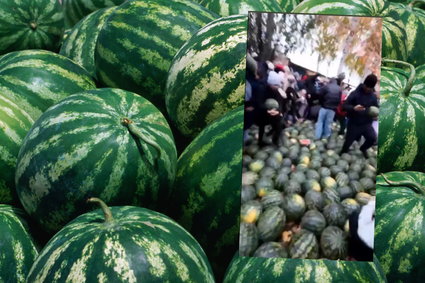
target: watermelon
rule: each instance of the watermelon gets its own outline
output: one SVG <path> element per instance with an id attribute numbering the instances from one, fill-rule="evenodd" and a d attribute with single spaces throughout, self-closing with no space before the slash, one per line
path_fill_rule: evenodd
<path id="1" fill-rule="evenodd" d="M 261 202 L 263 209 L 267 209 L 269 207 L 273 206 L 277 206 L 282 207 L 283 202 L 284 198 L 281 192 L 276 190 L 273 190 L 269 191 L 262 197 Z"/>
<path id="2" fill-rule="evenodd" d="M 256 196 L 256 192 L 254 187 L 252 186 L 244 186 L 242 187 L 241 196 L 241 203 L 243 204 L 249 201 L 254 199 Z"/>
<path id="3" fill-rule="evenodd" d="M 305 202 L 308 209 L 316 209 L 320 211 L 323 209 L 324 205 L 324 198 L 322 193 L 313 190 L 309 190 L 305 195 Z"/>
<path id="4" fill-rule="evenodd" d="M 325 228 L 326 226 L 326 220 L 324 216 L 319 211 L 315 210 L 308 210 L 303 216 L 301 220 L 301 225 L 300 223 L 301 228 L 308 230 L 316 234 L 316 235 L 320 235 Z"/>
<path id="5" fill-rule="evenodd" d="M 306 259 L 314 259 L 318 258 L 319 254 L 319 246 L 318 242 L 314 233 L 304 229 L 301 229 L 300 231 L 294 234 L 291 240 L 289 247 L 289 253 L 291 258 Z"/>
<path id="6" fill-rule="evenodd" d="M 407 48 L 407 56 L 406 61 L 416 66 L 425 64 L 424 52 L 422 39 L 425 34 L 425 10 L 419 8 L 419 5 L 424 5 L 423 1 L 409 1 L 410 3 L 403 4 L 401 3 L 391 3 L 389 6 L 389 10 L 388 15 L 394 18 L 400 18 L 401 22 L 405 25 L 405 29 L 407 34 L 406 42 Z"/>
<path id="7" fill-rule="evenodd" d="M 379 113 L 379 108 L 374 106 L 370 106 L 367 111 L 367 114 L 370 116 L 376 118 L 374 117 L 378 117 Z"/>
<path id="8" fill-rule="evenodd" d="M 320 247 L 323 254 L 326 258 L 335 260 L 338 259 L 342 259 L 342 260 L 346 259 L 348 250 L 348 234 L 338 227 L 334 226 L 327 226 L 323 231 L 320 237 Z"/>
<path id="9" fill-rule="evenodd" d="M 306 205 L 304 199 L 298 194 L 290 194 L 284 197 L 283 206 L 285 212 L 288 219 L 291 220 L 296 220 L 300 219 L 303 215 L 306 209 Z"/>
<path id="10" fill-rule="evenodd" d="M 327 176 L 329 177 L 323 177 L 320 182 L 321 186 L 324 190 L 332 189 L 336 189 L 337 185 L 337 183 L 334 178 Z"/>
<path id="11" fill-rule="evenodd" d="M 207 125 L 228 111 L 243 104 L 245 91 L 246 41 L 247 16 L 229 16 L 212 22 L 201 29 L 186 42 L 176 54 L 169 70 L 165 92 L 165 100 L 168 114 L 170 118 L 181 133 L 186 136 L 193 138 Z"/>
<path id="12" fill-rule="evenodd" d="M 405 60 L 407 57 L 407 45 L 406 40 L 407 36 L 404 23 L 399 17 L 395 18 L 393 14 L 389 15 L 389 8 L 390 4 L 386 1 L 378 0 L 339 0 L 330 2 L 327 0 L 307 0 L 302 2 L 291 12 L 298 13 L 310 13 L 319 14 L 342 15 L 370 16 L 383 17 L 382 28 L 382 57 L 400 60 Z"/>
<path id="13" fill-rule="evenodd" d="M 286 220 L 286 216 L 284 211 L 280 207 L 274 206 L 265 210 L 261 215 L 258 221 L 257 225 L 259 237 L 262 241 L 273 241 L 277 239 L 282 233 L 285 225 Z"/>
<path id="14" fill-rule="evenodd" d="M 333 203 L 339 203 L 340 199 L 341 198 L 337 189 L 330 188 L 328 189 L 323 190 L 323 195 L 324 203 L 325 205 Z"/>
<path id="15" fill-rule="evenodd" d="M 329 226 L 330 225 L 342 227 L 347 219 L 347 214 L 344 208 L 341 204 L 337 203 L 331 203 L 324 207 L 323 211 L 323 215 L 324 215 Z"/>
<path id="16" fill-rule="evenodd" d="M 85 203 L 86 198 L 93 195 L 98 195 L 112 204 L 135 204 L 157 209 L 167 204 L 170 186 L 174 178 L 177 160 L 173 137 L 165 119 L 158 109 L 145 99 L 133 93 L 117 89 L 97 89 L 72 95 L 50 108 L 40 117 L 27 134 L 19 153 L 15 178 L 18 196 L 27 213 L 32 217 L 48 232 L 55 232 L 72 219 L 87 210 Z"/>
<path id="17" fill-rule="evenodd" d="M 360 205 L 365 205 L 369 202 L 372 197 L 370 194 L 364 192 L 360 192 L 356 194 L 355 199 Z"/>
<path id="18" fill-rule="evenodd" d="M 282 12 L 290 12 L 303 0 L 277 0 L 282 10 Z"/>
<path id="19" fill-rule="evenodd" d="M 284 185 L 283 192 L 287 195 L 292 194 L 296 194 L 301 193 L 302 189 L 300 183 L 296 180 L 291 179 Z"/>
<path id="20" fill-rule="evenodd" d="M 255 257 L 272 258 L 277 257 L 286 258 L 288 257 L 288 253 L 283 245 L 279 242 L 268 242 L 264 243 L 256 249 L 253 255 Z"/>
<path id="21" fill-rule="evenodd" d="M 372 282 L 385 283 L 386 279 L 381 267 L 374 256 L 374 262 L 350 261 L 318 260 L 304 260 L 277 258 L 234 257 L 230 265 L 227 270 L 224 283 L 243 282 L 248 282 L 267 283 L 271 282 L 304 283 L 315 282 L 319 283 L 338 282 Z"/>
<path id="22" fill-rule="evenodd" d="M 410 67 L 410 71 L 405 71 L 401 69 L 393 67 L 382 67 L 380 87 L 381 85 L 380 108 L 381 114 L 379 120 L 378 149 L 378 171 L 381 173 L 391 171 L 425 171 L 425 164 L 423 161 L 425 158 L 425 133 L 421 127 L 425 122 L 425 117 L 423 114 L 425 110 L 425 102 L 423 98 L 425 94 L 425 89 L 422 84 L 425 78 L 425 65 L 415 68 L 410 64 L 399 62 L 400 66 L 406 65 Z"/>
<path id="23" fill-rule="evenodd" d="M 126 0 L 63 0 L 62 2 L 64 13 L 65 27 L 70 28 L 74 26 L 78 22 L 86 16 L 97 10 L 108 7 L 119 5 Z"/>
<path id="24" fill-rule="evenodd" d="M 263 177 L 257 180 L 255 185 L 257 194 L 260 197 L 262 197 L 267 194 L 267 192 L 271 191 L 273 188 L 273 183 L 271 179 Z"/>
<path id="25" fill-rule="evenodd" d="M 376 213 L 374 250 L 381 263 L 389 282 L 422 282 L 425 275 L 425 271 L 423 267 L 425 264 L 425 247 L 424 240 L 425 236 L 424 221 L 425 193 L 425 174 L 421 172 L 409 171 L 399 172 L 389 172 L 377 177 Z"/>
<path id="26" fill-rule="evenodd" d="M 30 269 L 38 254 L 37 248 L 29 232 L 29 229 L 25 220 L 24 219 L 24 213 L 21 209 L 15 208 L 9 205 L 0 204 L 0 225 L 1 229 L 0 238 L 0 248 L 1 252 L 0 261 L 0 282 L 25 282 L 25 279 Z"/>
<path id="27" fill-rule="evenodd" d="M 10 52 L 0 58 L 0 141 L 0 196 L 0 203 L 9 204 L 20 206 L 15 190 L 14 176 L 18 153 L 26 134 L 34 122 L 48 107 L 71 94 L 96 87 L 93 81 L 86 71 L 68 59 L 49 51 L 35 50 Z"/>
<path id="28" fill-rule="evenodd" d="M 247 223 L 255 223 L 258 219 L 261 213 L 263 208 L 262 206 L 262 202 L 261 202 L 257 200 L 252 200 L 245 203 L 241 206 L 241 221 Z"/>
<path id="29" fill-rule="evenodd" d="M 6 0 L 2 0 L 0 7 L 0 20 L 1 24 L 0 35 L 0 55 L 14 51 L 28 49 L 45 49 L 55 51 L 57 50 L 64 30 L 64 18 L 62 8 L 60 4 L 57 0 L 26 0 L 20 1 Z"/>
<path id="30" fill-rule="evenodd" d="M 46 109 L 55 103 L 71 94 L 85 90 L 97 88 L 94 81 L 84 69 L 67 58 L 49 51 L 41 50 L 23 50 L 9 53 L 0 57 L 0 86 L 3 88 L 1 94 L 10 99 L 16 101 L 33 119 L 37 119 Z"/>
<path id="31" fill-rule="evenodd" d="M 69 34 L 63 43 L 60 49 L 60 54 L 69 58 L 83 67 L 89 72 L 92 77 L 96 78 L 95 55 L 94 57 L 98 35 L 103 26 L 110 15 L 117 7 L 111 7 L 98 10 L 87 16 L 76 24 L 69 32 Z"/>
<path id="32" fill-rule="evenodd" d="M 341 204 L 349 217 L 353 212 L 359 212 L 361 207 L 360 206 L 360 205 L 355 199 L 351 198 L 345 198 L 341 203 Z"/>
<path id="33" fill-rule="evenodd" d="M 138 93 L 142 95 L 163 111 L 165 110 L 164 90 L 168 71 L 174 56 L 182 45 L 199 29 L 218 17 L 218 16 L 200 5 L 188 0 L 129 0 L 117 7 L 109 16 L 103 25 L 98 34 L 94 57 L 97 77 L 102 85 L 120 88 Z M 187 112 L 191 108 L 186 108 Z"/>
<path id="34" fill-rule="evenodd" d="M 281 8 L 277 0 L 214 0 L 194 0 L 197 2 L 212 11 L 218 14 L 223 17 L 226 17 L 232 15 L 247 15 L 249 11 L 259 11 L 282 12 Z M 287 10 L 288 13 L 292 10 Z"/>
<path id="35" fill-rule="evenodd" d="M 242 222 L 240 226 L 239 241 L 239 254 L 242 256 L 249 256 L 255 251 L 258 246 L 259 239 L 258 236 L 258 230 L 255 224 L 254 223 L 250 223 Z"/>
<path id="36" fill-rule="evenodd" d="M 42 251 L 29 272 L 27 282 L 128 282 L 152 282 L 156 281 L 165 282 L 214 282 L 212 271 L 204 252 L 198 243 L 186 230 L 169 218 L 164 215 L 154 211 L 139 207 L 128 206 L 108 207 L 102 202 L 102 210 L 97 210 L 82 215 L 70 222 L 49 241 Z M 100 201 L 95 198 L 90 198 L 91 202 Z"/>
<path id="37" fill-rule="evenodd" d="M 250 171 L 256 172 L 257 173 L 261 171 L 264 167 L 265 164 L 263 160 L 254 160 L 254 161 L 250 163 L 248 167 L 249 167 Z"/>
<path id="38" fill-rule="evenodd" d="M 167 214 L 174 218 L 196 238 L 204 249 L 210 260 L 217 277 L 224 276 L 224 269 L 230 261 L 238 246 L 239 220 L 240 210 L 242 159 L 243 122 L 244 112 L 243 107 L 239 107 L 213 123 L 202 131 L 190 144 L 180 156 L 177 165 L 177 172 L 170 203 L 168 205 Z"/>

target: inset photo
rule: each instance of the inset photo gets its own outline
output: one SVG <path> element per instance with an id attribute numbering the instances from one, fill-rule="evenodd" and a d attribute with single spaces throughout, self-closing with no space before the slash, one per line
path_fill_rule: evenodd
<path id="1" fill-rule="evenodd" d="M 375 209 L 375 186 L 376 178 L 382 26 L 382 18 L 376 17 L 339 16 L 249 12 L 247 52 L 243 162 L 239 251 L 240 256 L 297 258 L 295 259 L 323 259 L 357 261 L 373 261 Z"/>

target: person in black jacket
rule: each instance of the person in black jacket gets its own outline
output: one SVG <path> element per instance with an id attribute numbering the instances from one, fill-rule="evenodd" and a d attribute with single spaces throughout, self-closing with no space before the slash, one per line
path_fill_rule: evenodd
<path id="1" fill-rule="evenodd" d="M 319 99 L 321 106 L 318 117 L 315 127 L 315 139 L 327 138 L 331 136 L 331 127 L 333 120 L 335 116 L 335 112 L 341 99 L 341 89 L 337 83 L 336 79 L 331 79 L 328 85 L 327 85 L 321 90 L 319 95 Z"/>
<path id="2" fill-rule="evenodd" d="M 348 119 L 346 136 L 342 149 L 340 153 L 347 153 L 354 140 L 359 140 L 362 135 L 365 139 L 365 142 L 361 145 L 360 149 L 365 157 L 368 158 L 367 149 L 374 145 L 377 139 L 377 136 L 372 125 L 373 117 L 368 114 L 369 107 L 373 106 L 378 107 L 378 101 L 374 92 L 374 88 L 377 82 L 377 78 L 374 74 L 370 74 L 366 78 L 363 83 L 358 86 L 348 97 L 344 103 L 343 108 L 347 113 Z"/>

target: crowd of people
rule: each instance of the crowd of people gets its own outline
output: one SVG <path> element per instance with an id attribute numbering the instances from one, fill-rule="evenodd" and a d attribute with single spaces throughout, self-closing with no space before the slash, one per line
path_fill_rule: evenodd
<path id="1" fill-rule="evenodd" d="M 348 152 L 354 141 L 360 141 L 361 137 L 365 137 L 360 149 L 366 158 L 368 157 L 367 150 L 377 142 L 377 114 L 371 114 L 370 107 L 378 107 L 379 94 L 374 90 L 378 80 L 375 74 L 368 75 L 363 82 L 353 90 L 345 81 L 345 74 L 341 73 L 332 79 L 307 70 L 301 74 L 293 70 L 290 60 L 285 57 L 272 61 L 260 61 L 256 55 L 247 54 L 247 76 L 245 102 L 245 137 L 247 137 L 247 130 L 255 123 L 259 128 L 258 141 L 260 146 L 264 145 L 263 137 L 266 125 L 271 125 L 272 142 L 276 145 L 280 145 L 283 129 L 294 123 L 303 121 L 307 119 L 315 122 L 315 140 L 328 139 L 331 135 L 333 122 L 338 120 L 339 126 L 338 135 L 345 135 L 345 141 L 340 153 Z"/>

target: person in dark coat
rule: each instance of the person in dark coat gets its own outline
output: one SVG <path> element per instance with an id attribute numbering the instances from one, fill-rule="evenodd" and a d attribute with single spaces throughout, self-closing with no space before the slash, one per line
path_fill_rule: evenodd
<path id="1" fill-rule="evenodd" d="M 369 108 L 372 106 L 378 107 L 378 101 L 374 92 L 374 88 L 377 82 L 377 78 L 374 74 L 370 74 L 366 78 L 363 83 L 358 86 L 347 98 L 343 105 L 343 110 L 347 112 L 348 119 L 346 137 L 342 149 L 340 153 L 347 153 L 354 140 L 359 140 L 362 135 L 365 139 L 365 142 L 361 145 L 360 149 L 365 157 L 368 158 L 367 150 L 376 143 L 377 137 L 372 125 L 373 117 L 368 114 Z"/>
<path id="2" fill-rule="evenodd" d="M 337 83 L 336 79 L 331 79 L 328 85 L 322 88 L 319 95 L 319 99 L 321 106 L 318 117 L 315 127 L 315 139 L 329 138 L 331 134 L 331 127 L 335 116 L 335 112 L 341 99 L 341 89 Z"/>

